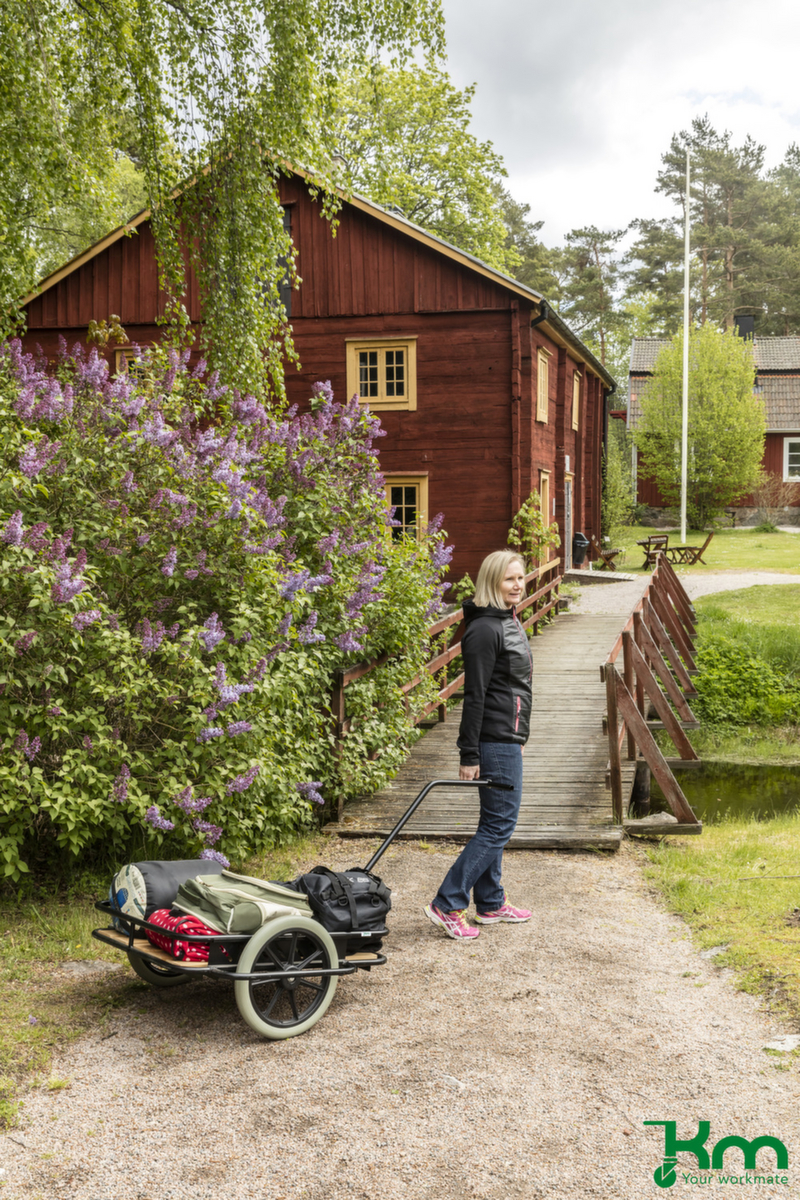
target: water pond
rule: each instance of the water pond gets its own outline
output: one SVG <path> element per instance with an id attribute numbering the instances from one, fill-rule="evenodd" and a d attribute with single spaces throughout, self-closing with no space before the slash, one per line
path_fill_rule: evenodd
<path id="1" fill-rule="evenodd" d="M 701 769 L 679 771 L 677 778 L 691 807 L 700 820 L 706 823 L 728 819 L 748 819 L 764 820 L 776 816 L 800 811 L 800 767 L 784 766 L 747 766 L 708 762 Z M 668 808 L 657 785 L 653 779 L 651 812 Z"/>

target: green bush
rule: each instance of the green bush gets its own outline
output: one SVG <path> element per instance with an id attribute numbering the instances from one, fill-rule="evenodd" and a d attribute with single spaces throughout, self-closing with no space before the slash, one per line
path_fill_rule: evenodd
<path id="1" fill-rule="evenodd" d="M 204 363 L 192 376 L 174 352 L 144 361 L 142 379 L 110 377 L 103 359 L 63 345 L 54 376 L 15 343 L 0 348 L 0 416 L 4 431 L 0 479 L 0 863 L 13 880 L 28 868 L 24 856 L 78 855 L 94 845 L 119 852 L 144 836 L 154 856 L 242 857 L 275 844 L 311 822 L 314 805 L 335 794 L 369 790 L 383 783 L 401 762 L 413 737 L 399 685 L 421 671 L 427 647 L 426 628 L 441 600 L 440 576 L 450 556 L 435 522 L 420 541 L 393 538 L 373 443 L 380 426 L 354 399 L 344 407 L 335 403 L 329 385 L 317 385 L 314 414 L 278 416 L 202 377 Z M 334 756 L 329 700 L 334 669 L 385 651 L 387 667 L 347 687 L 353 726 L 341 763 Z M 418 691 L 421 704 L 431 691 L 425 683 Z"/>
<path id="2" fill-rule="evenodd" d="M 714 725 L 730 724 L 743 725 L 753 724 L 777 725 L 800 718 L 800 683 L 792 673 L 770 662 L 753 651 L 748 642 L 722 627 L 704 623 L 697 653 L 698 674 L 694 681 L 699 694 L 692 705 L 698 717 Z"/>

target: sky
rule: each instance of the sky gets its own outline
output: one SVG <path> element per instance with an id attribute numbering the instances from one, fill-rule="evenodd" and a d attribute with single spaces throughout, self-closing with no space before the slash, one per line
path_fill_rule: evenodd
<path id="1" fill-rule="evenodd" d="M 792 141 L 800 142 L 800 90 L 797 77 L 800 52 L 800 4 L 795 0 L 724 0 L 553 0 L 443 0 L 447 31 L 448 71 L 458 88 L 475 82 L 473 133 L 491 142 L 504 158 L 511 195 L 531 206 L 530 218 L 546 222 L 539 236 L 548 245 L 558 244 L 569 229 L 592 224 L 605 229 L 625 227 L 634 217 L 670 216 L 673 207 L 654 190 L 660 160 L 673 134 L 689 127 L 693 117 L 707 114 L 717 130 L 730 130 L 737 144 L 749 134 L 766 147 L 767 166 L 778 165 Z"/>

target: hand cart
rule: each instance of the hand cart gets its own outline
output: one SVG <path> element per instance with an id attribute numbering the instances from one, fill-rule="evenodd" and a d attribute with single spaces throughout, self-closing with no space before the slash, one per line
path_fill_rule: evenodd
<path id="1" fill-rule="evenodd" d="M 92 937 L 125 952 L 136 975 L 153 986 L 161 988 L 185 984 L 200 975 L 233 980 L 236 1003 L 243 1020 L 262 1037 L 272 1040 L 288 1038 L 304 1033 L 319 1021 L 330 1005 L 340 977 L 387 963 L 384 954 L 369 952 L 346 953 L 346 944 L 354 938 L 354 932 L 330 933 L 315 919 L 300 913 L 269 920 L 253 934 L 179 935 L 181 942 L 208 944 L 208 962 L 181 962 L 147 940 L 145 930 L 150 929 L 164 936 L 164 929 L 143 919 L 122 914 L 106 900 L 97 902 L 94 907 L 121 926 L 94 929 Z M 489 786 L 508 791 L 512 786 L 485 780 L 437 780 L 425 786 L 363 869 L 371 871 L 434 786 L 465 787 Z M 361 934 L 368 939 L 387 936 L 389 931 L 384 927 Z"/>

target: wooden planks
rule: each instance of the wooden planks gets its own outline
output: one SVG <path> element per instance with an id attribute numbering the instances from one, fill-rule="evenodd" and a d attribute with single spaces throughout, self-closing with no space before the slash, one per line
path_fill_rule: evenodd
<path id="1" fill-rule="evenodd" d="M 613 820 L 610 792 L 605 787 L 609 748 L 603 729 L 605 690 L 597 669 L 619 633 L 620 618 L 565 613 L 531 644 L 534 658 L 534 699 L 530 737 L 524 756 L 523 798 L 517 827 L 509 845 L 518 848 L 617 848 L 623 831 Z M 346 804 L 341 822 L 327 825 L 326 832 L 349 837 L 385 836 L 430 779 L 457 779 L 459 759 L 457 744 L 460 708 L 453 712 L 446 723 L 434 727 L 416 744 L 397 777 L 378 794 Z M 478 824 L 479 804 L 477 790 L 439 788 L 430 795 L 399 836 L 468 841 Z M 623 784 L 629 793 L 636 764 L 622 759 Z"/>

